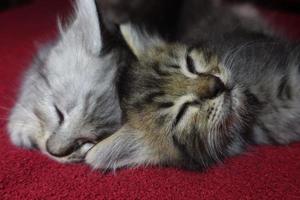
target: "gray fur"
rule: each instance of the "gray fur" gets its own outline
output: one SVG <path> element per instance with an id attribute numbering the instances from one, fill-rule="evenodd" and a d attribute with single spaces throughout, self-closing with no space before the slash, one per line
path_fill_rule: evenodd
<path id="1" fill-rule="evenodd" d="M 256 114 L 254 125 L 249 139 L 256 144 L 288 144 L 300 139 L 300 108 L 299 104 L 300 100 L 300 89 L 299 85 L 300 79 L 299 73 L 300 61 L 300 45 L 296 44 L 291 44 L 285 41 L 270 40 L 268 41 L 259 41 L 250 43 L 242 46 L 235 52 L 230 55 L 224 56 L 224 63 L 231 68 L 234 73 L 233 77 L 237 83 L 241 84 L 246 88 L 257 98 L 259 109 Z"/>
<path id="2" fill-rule="evenodd" d="M 98 15 L 94 0 L 76 0 L 75 13 L 66 27 L 61 27 L 59 22 L 60 34 L 59 38 L 55 41 L 46 45 L 39 51 L 30 68 L 25 75 L 24 79 L 17 102 L 11 113 L 8 126 L 9 133 L 11 140 L 15 145 L 27 148 L 31 148 L 35 146 L 48 155 L 53 155 L 60 161 L 65 162 L 81 160 L 87 151 L 95 142 L 117 130 L 120 126 L 121 120 L 121 112 L 118 97 L 116 90 L 116 84 L 118 65 L 118 53 L 113 51 L 101 55 L 102 43 Z"/>

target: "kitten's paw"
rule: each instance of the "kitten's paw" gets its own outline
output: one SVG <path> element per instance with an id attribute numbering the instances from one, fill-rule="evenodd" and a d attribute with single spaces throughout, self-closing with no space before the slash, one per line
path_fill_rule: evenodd
<path id="1" fill-rule="evenodd" d="M 70 163 L 81 162 L 85 160 L 85 157 L 88 151 L 93 148 L 95 144 L 89 143 L 85 143 L 87 144 L 82 145 L 78 150 L 67 156 L 63 157 L 56 157 L 49 155 L 50 157 L 59 162 L 64 163 Z"/>
<path id="2" fill-rule="evenodd" d="M 86 163 L 91 166 L 95 168 L 96 168 L 99 161 L 97 158 L 98 158 L 99 147 L 100 145 L 99 143 L 97 144 L 88 151 L 85 157 L 85 163 Z"/>
<path id="3" fill-rule="evenodd" d="M 84 161 L 94 169 L 109 170 L 113 170 L 124 167 L 129 167 L 142 165 L 147 164 L 154 164 L 160 162 L 150 149 L 151 147 L 147 145 L 144 139 L 139 137 L 141 134 L 137 133 L 137 130 L 130 128 L 132 127 L 125 126 L 107 138 L 103 140 L 98 143 L 88 151 Z"/>
<path id="4" fill-rule="evenodd" d="M 92 148 L 96 145 L 91 143 L 87 143 L 85 144 L 80 148 L 76 151 L 71 154 L 71 155 L 67 157 L 67 160 L 70 162 L 82 161 L 84 160 L 86 155 L 88 151 L 92 149 Z"/>
<path id="5" fill-rule="evenodd" d="M 85 157 L 85 163 L 92 167 L 94 169 L 100 169 L 104 170 L 114 168 L 113 166 L 118 164 L 117 163 L 117 162 L 114 157 L 115 157 L 114 154 L 116 153 L 113 149 L 112 150 L 108 141 L 101 141 L 92 147 L 87 153 Z"/>
<path id="6" fill-rule="evenodd" d="M 8 126 L 8 130 L 11 141 L 14 145 L 29 149 L 34 148 L 41 148 L 41 143 L 45 142 L 46 141 L 45 134 L 41 134 L 41 128 L 37 124 L 26 121 L 11 119 L 9 122 Z"/>

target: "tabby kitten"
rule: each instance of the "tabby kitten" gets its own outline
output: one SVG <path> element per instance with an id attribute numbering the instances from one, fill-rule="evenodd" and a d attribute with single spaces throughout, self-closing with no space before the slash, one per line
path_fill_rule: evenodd
<path id="1" fill-rule="evenodd" d="M 274 38 L 255 33 L 234 33 L 219 41 L 207 41 L 207 43 L 192 47 L 178 44 L 169 44 L 158 38 L 137 30 L 132 25 L 122 25 L 121 30 L 128 44 L 137 58 L 137 62 L 130 66 L 123 75 L 121 92 L 122 96 L 121 100 L 126 122 L 120 130 L 97 144 L 86 154 L 86 162 L 95 168 L 106 169 L 115 169 L 121 167 L 130 167 L 138 165 L 165 165 L 185 167 L 191 169 L 204 169 L 213 164 L 221 161 L 227 157 L 242 153 L 248 144 L 287 144 L 294 141 L 300 140 L 300 89 L 299 85 L 300 79 L 299 71 L 300 63 L 300 45 L 289 44 Z"/>
<path id="2" fill-rule="evenodd" d="M 25 75 L 23 84 L 16 104 L 11 113 L 8 126 L 9 134 L 11 140 L 15 145 L 30 148 L 36 147 L 48 155 L 62 162 L 70 162 L 82 160 L 85 154 L 93 144 L 100 139 L 115 131 L 120 127 L 121 121 L 121 112 L 118 97 L 116 90 L 116 79 L 117 71 L 121 64 L 118 51 L 110 51 L 105 54 L 101 53 L 102 48 L 101 33 L 99 26 L 98 14 L 94 0 L 76 0 L 75 13 L 70 22 L 65 28 L 60 28 L 60 35 L 57 40 L 45 46 L 39 51 L 30 68 Z"/>

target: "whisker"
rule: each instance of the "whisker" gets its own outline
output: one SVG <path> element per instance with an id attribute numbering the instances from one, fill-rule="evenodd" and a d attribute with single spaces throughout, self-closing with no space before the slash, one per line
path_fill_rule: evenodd
<path id="1" fill-rule="evenodd" d="M 32 112 L 26 108 L 20 103 L 17 103 L 16 106 L 17 106 L 23 110 L 31 120 L 35 121 L 36 120 L 40 123 L 44 125 L 45 123 Z"/>
<path id="2" fill-rule="evenodd" d="M 39 127 L 35 127 L 37 126 L 30 125 L 27 123 L 17 122 L 12 123 L 15 125 L 22 126 L 27 126 L 25 127 L 30 128 L 34 131 L 40 131 Z"/>
<path id="3" fill-rule="evenodd" d="M 9 121 L 9 118 L 0 118 L 0 120 L 5 121 Z"/>
<path id="4" fill-rule="evenodd" d="M 10 107 L 6 107 L 0 106 L 0 109 L 6 111 L 10 111 L 12 109 Z"/>

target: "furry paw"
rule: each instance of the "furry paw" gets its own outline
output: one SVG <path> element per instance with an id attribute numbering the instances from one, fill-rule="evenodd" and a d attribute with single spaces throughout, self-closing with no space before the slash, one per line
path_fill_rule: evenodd
<path id="1" fill-rule="evenodd" d="M 37 123 L 36 125 L 33 121 L 32 123 L 24 120 L 25 121 L 21 120 L 11 119 L 9 122 L 8 126 L 8 130 L 10 138 L 13 144 L 17 145 L 18 146 L 30 149 L 31 148 L 39 148 L 39 149 L 45 146 L 40 144 L 45 144 L 46 138 L 46 134 L 41 133 L 41 129 Z"/>
<path id="2" fill-rule="evenodd" d="M 102 168 L 102 166 L 99 166 L 101 161 L 99 160 L 103 157 L 100 156 L 102 151 L 102 147 L 101 142 L 97 144 L 88 151 L 85 157 L 85 163 L 86 163 L 92 167 L 95 168 Z"/>
<path id="3" fill-rule="evenodd" d="M 108 170 L 115 170 L 119 168 L 137 166 L 147 164 L 154 164 L 158 162 L 157 158 L 158 156 L 154 155 L 151 147 L 147 144 L 143 138 L 139 137 L 141 134 L 137 130 L 133 129 L 128 126 L 125 126 L 107 138 L 101 141 L 91 148 L 87 153 L 85 158 L 85 162 L 95 169 Z"/>
<path id="4" fill-rule="evenodd" d="M 63 157 L 55 157 L 48 154 L 48 156 L 57 161 L 63 163 L 70 163 L 81 162 L 85 160 L 85 157 L 89 150 L 93 148 L 94 146 L 95 145 L 91 143 L 87 143 L 83 145 L 76 151 L 67 156 Z"/>

